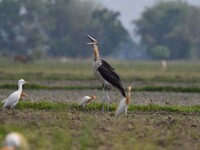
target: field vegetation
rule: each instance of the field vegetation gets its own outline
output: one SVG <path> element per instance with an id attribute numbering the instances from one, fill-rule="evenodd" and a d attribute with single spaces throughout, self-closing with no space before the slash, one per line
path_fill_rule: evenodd
<path id="1" fill-rule="evenodd" d="M 14 91 L 17 87 L 16 83 L 18 79 L 23 78 L 31 83 L 24 86 L 24 91 L 28 93 L 30 97 L 19 102 L 15 110 L 2 109 L 0 112 L 0 139 L 2 145 L 5 135 L 11 131 L 17 131 L 24 134 L 33 150 L 53 149 L 97 149 L 102 150 L 113 149 L 134 149 L 139 150 L 144 149 L 148 149 L 152 150 L 157 149 L 179 149 L 183 150 L 192 149 L 197 150 L 200 146 L 200 101 L 196 100 L 192 105 L 172 105 L 167 102 L 160 105 L 153 100 L 146 103 L 135 104 L 135 101 L 132 101 L 128 111 L 128 116 L 121 115 L 116 120 L 114 112 L 118 102 L 121 98 L 120 95 L 111 95 L 117 92 L 110 92 L 110 97 L 117 97 L 119 100 L 112 102 L 103 115 L 101 113 L 101 96 L 98 94 L 98 100 L 90 104 L 84 109 L 77 105 L 77 97 L 82 97 L 84 93 L 89 95 L 96 92 L 101 92 L 101 85 L 93 76 L 91 68 L 91 61 L 71 60 L 65 64 L 61 63 L 57 60 L 49 60 L 46 62 L 37 62 L 28 64 L 12 63 L 4 60 L 0 65 L 0 95 L 2 99 L 12 91 Z M 136 93 L 150 92 L 162 95 L 173 93 L 173 95 L 183 93 L 191 96 L 200 92 L 200 87 L 198 86 L 200 69 L 200 62 L 189 62 L 183 61 L 175 62 L 169 62 L 166 70 L 161 72 L 159 62 L 120 61 L 110 60 L 110 63 L 120 75 L 125 86 L 132 85 L 133 89 L 132 96 L 134 100 L 137 95 Z M 48 99 L 37 101 L 28 101 L 35 98 L 33 95 L 41 95 L 43 90 L 48 91 L 46 94 L 56 91 L 65 91 L 74 101 L 69 100 L 64 97 L 63 101 L 59 101 Z M 179 100 L 175 95 L 172 99 L 175 101 Z M 190 101 L 189 97 L 184 101 Z M 145 101 L 145 94 L 142 99 Z"/>
<path id="2" fill-rule="evenodd" d="M 0 73 L 1 71 L 0 78 L 2 80 L 16 80 L 19 78 L 25 78 L 28 80 L 85 80 L 89 80 L 94 79 L 93 74 L 91 69 L 92 67 L 91 60 L 86 61 L 84 60 L 70 60 L 66 63 L 61 63 L 57 60 L 49 60 L 46 62 L 38 62 L 27 64 L 23 64 L 16 62 L 16 63 L 5 61 L 1 62 L 0 67 Z M 162 72 L 160 68 L 160 61 L 153 61 L 151 62 L 147 61 L 141 62 L 143 61 L 122 61 L 108 60 L 117 71 L 120 75 L 123 80 L 130 81 L 148 81 L 161 82 L 159 81 L 166 82 L 196 82 L 200 81 L 199 72 L 200 74 L 200 62 L 190 61 L 192 62 L 182 61 L 172 61 L 168 63 L 168 67 L 166 71 Z"/>

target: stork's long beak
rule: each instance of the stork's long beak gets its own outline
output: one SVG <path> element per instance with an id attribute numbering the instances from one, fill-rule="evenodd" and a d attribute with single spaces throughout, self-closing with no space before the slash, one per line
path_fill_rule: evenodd
<path id="1" fill-rule="evenodd" d="M 97 41 L 95 40 L 97 39 L 95 39 L 89 35 L 87 33 L 87 37 L 93 42 Z"/>
<path id="2" fill-rule="evenodd" d="M 97 40 L 92 37 L 91 36 L 87 34 L 87 37 L 92 41 L 85 44 L 87 44 L 91 45 L 98 44 Z"/>
<path id="3" fill-rule="evenodd" d="M 30 83 L 27 81 L 25 81 L 25 84 Z"/>

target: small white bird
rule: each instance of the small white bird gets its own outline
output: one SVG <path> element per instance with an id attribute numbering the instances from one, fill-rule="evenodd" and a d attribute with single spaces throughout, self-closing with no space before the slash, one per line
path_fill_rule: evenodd
<path id="1" fill-rule="evenodd" d="M 89 96 L 84 96 L 79 104 L 81 106 L 85 107 L 85 105 L 91 102 L 91 101 L 96 99 L 96 96 L 92 95 L 91 97 Z"/>
<path id="2" fill-rule="evenodd" d="M 160 63 L 160 67 L 161 71 L 165 71 L 167 68 L 167 61 L 166 60 L 162 60 Z"/>
<path id="3" fill-rule="evenodd" d="M 5 138 L 5 143 L 4 148 L 3 146 L 0 150 L 19 150 L 17 149 L 24 150 L 29 150 L 29 147 L 27 141 L 23 135 L 17 132 L 12 132 L 8 134 Z"/>
<path id="4" fill-rule="evenodd" d="M 127 110 L 129 106 L 130 100 L 130 99 L 131 85 L 130 87 L 129 85 L 128 89 L 127 96 L 121 100 L 116 110 L 116 117 L 117 117 L 124 112 L 125 112 L 125 115 L 127 115 Z"/>
<path id="5" fill-rule="evenodd" d="M 18 82 L 18 90 L 9 95 L 8 98 L 7 98 L 1 103 L 4 103 L 3 108 L 7 107 L 8 106 L 12 107 L 12 108 L 16 106 L 19 100 L 23 94 L 22 93 L 22 88 L 23 84 L 29 83 L 23 79 L 20 79 Z"/>

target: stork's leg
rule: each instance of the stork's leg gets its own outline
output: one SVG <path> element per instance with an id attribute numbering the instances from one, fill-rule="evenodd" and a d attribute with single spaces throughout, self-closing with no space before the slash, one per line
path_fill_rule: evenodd
<path id="1" fill-rule="evenodd" d="M 106 99 L 108 106 L 108 110 L 109 112 L 109 108 L 110 98 L 108 92 L 108 87 L 106 85 Z"/>
<path id="2" fill-rule="evenodd" d="M 104 104 L 106 99 L 105 92 L 105 86 L 103 84 L 103 93 L 102 106 L 102 113 L 104 113 Z"/>

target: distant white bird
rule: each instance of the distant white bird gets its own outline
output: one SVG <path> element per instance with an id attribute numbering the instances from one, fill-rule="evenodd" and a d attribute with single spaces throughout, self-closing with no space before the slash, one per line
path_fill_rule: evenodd
<path id="1" fill-rule="evenodd" d="M 167 61 L 166 60 L 162 60 L 160 63 L 160 67 L 161 71 L 165 71 L 167 68 Z"/>
<path id="2" fill-rule="evenodd" d="M 19 150 L 17 149 L 24 150 L 29 150 L 29 147 L 27 141 L 23 135 L 17 132 L 12 132 L 8 134 L 5 138 L 5 143 L 4 148 L 3 146 L 0 150 Z"/>
<path id="3" fill-rule="evenodd" d="M 96 99 L 96 96 L 92 95 L 91 97 L 89 96 L 84 96 L 79 104 L 81 106 L 85 107 L 85 105 L 86 105 L 91 102 L 91 101 Z"/>
<path id="4" fill-rule="evenodd" d="M 18 102 L 21 97 L 22 93 L 22 88 L 23 84 L 29 83 L 23 79 L 20 79 L 18 82 L 18 90 L 9 95 L 8 98 L 7 98 L 1 103 L 4 103 L 3 108 L 7 107 L 8 106 L 12 107 L 12 108 L 16 106 Z"/>
<path id="5" fill-rule="evenodd" d="M 116 117 L 117 117 L 124 112 L 125 112 L 125 115 L 127 115 L 127 110 L 129 106 L 130 100 L 131 86 L 129 86 L 128 89 L 127 96 L 121 100 L 116 110 Z"/>

